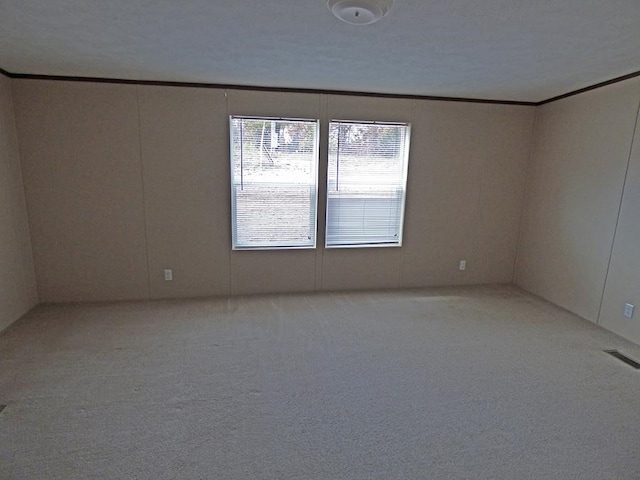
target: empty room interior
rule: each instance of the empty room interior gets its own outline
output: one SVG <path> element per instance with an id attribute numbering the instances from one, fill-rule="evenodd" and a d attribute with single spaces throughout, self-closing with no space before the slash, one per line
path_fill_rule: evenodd
<path id="1" fill-rule="evenodd" d="M 9 480 L 98 479 L 640 479 L 640 66 L 640 3 L 631 0 L 538 2 L 397 0 L 149 1 L 10 0 L 0 2 L 0 478 Z"/>

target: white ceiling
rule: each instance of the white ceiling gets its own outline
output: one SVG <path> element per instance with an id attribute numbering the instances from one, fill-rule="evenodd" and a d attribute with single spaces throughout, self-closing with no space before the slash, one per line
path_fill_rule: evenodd
<path id="1" fill-rule="evenodd" d="M 640 70 L 640 0 L 396 0 L 388 16 L 372 26 L 351 26 L 335 19 L 321 0 L 0 0 L 0 67 L 12 73 L 225 84 L 506 100 L 536 102 Z"/>

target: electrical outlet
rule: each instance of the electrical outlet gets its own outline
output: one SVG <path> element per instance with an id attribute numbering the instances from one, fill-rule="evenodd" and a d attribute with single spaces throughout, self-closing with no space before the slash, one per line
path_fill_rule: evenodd
<path id="1" fill-rule="evenodd" d="M 635 307 L 633 304 L 627 303 L 625 305 L 624 312 L 624 316 L 629 319 L 632 319 L 633 317 Z"/>
<path id="2" fill-rule="evenodd" d="M 170 269 L 165 269 L 164 272 L 164 280 L 167 281 L 172 281 L 173 279 L 172 270 Z"/>
<path id="3" fill-rule="evenodd" d="M 462 271 L 466 270 L 466 260 L 461 260 L 459 263 L 459 270 Z"/>

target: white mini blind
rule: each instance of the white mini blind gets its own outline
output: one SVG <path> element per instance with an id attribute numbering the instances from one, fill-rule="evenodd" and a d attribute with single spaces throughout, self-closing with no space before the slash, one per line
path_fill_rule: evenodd
<path id="1" fill-rule="evenodd" d="M 401 246 L 402 238 L 410 133 L 409 124 L 332 121 L 329 126 L 329 156 L 328 161 L 326 247 Z"/>
<path id="2" fill-rule="evenodd" d="M 243 117 L 231 116 L 230 120 L 232 220 L 232 248 L 238 249 L 314 248 L 316 243 L 317 182 L 318 146 L 318 120 Z"/>

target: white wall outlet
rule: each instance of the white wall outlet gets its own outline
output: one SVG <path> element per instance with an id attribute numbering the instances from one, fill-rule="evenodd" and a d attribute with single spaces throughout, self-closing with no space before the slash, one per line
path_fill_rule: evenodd
<path id="1" fill-rule="evenodd" d="M 173 276 L 172 271 L 171 269 L 165 269 L 164 272 L 164 280 L 167 281 L 171 281 L 173 280 Z"/>
<path id="2" fill-rule="evenodd" d="M 459 263 L 459 270 L 462 271 L 466 270 L 466 260 L 461 260 Z"/>
<path id="3" fill-rule="evenodd" d="M 630 319 L 633 318 L 634 311 L 635 307 L 633 304 L 627 303 L 625 305 L 624 312 L 624 316 Z"/>

